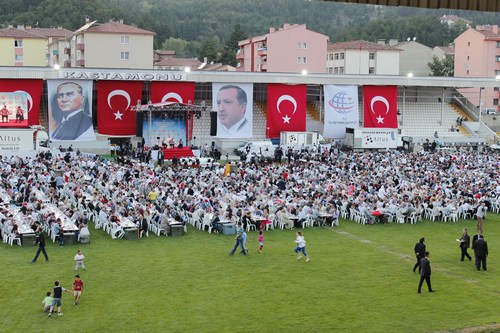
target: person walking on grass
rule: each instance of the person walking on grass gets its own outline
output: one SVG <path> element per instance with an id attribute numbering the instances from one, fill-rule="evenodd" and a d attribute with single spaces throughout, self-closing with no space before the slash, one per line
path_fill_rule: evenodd
<path id="1" fill-rule="evenodd" d="M 80 275 L 76 274 L 78 275 L 75 275 L 75 279 L 73 283 L 73 289 L 74 301 L 74 305 L 78 305 L 81 295 L 83 291 L 83 282 L 80 278 Z"/>
<path id="2" fill-rule="evenodd" d="M 64 314 L 61 312 L 62 298 L 62 293 L 65 292 L 71 293 L 72 292 L 68 290 L 61 286 L 60 285 L 59 281 L 55 281 L 54 283 L 53 294 L 54 299 L 52 305 L 49 310 L 48 315 L 49 318 L 56 307 L 57 307 L 57 312 L 58 316 L 62 316 Z"/>
<path id="3" fill-rule="evenodd" d="M 295 244 L 296 243 L 295 253 L 299 254 L 299 257 L 298 255 L 297 260 L 299 260 L 303 257 L 307 258 L 306 259 L 306 263 L 310 261 L 310 259 L 306 252 L 306 242 L 303 235 L 301 231 L 298 231 L 296 234 Z M 300 254 L 298 253 L 301 252 L 302 252 L 303 256 Z"/>
<path id="4" fill-rule="evenodd" d="M 424 280 L 425 280 L 428 287 L 428 291 L 431 292 L 435 292 L 435 291 L 431 286 L 431 267 L 430 262 L 428 258 L 429 256 L 429 252 L 425 252 L 425 257 L 421 259 L 420 268 L 420 279 L 418 287 L 418 293 L 421 293 L 421 288 Z"/>
<path id="5" fill-rule="evenodd" d="M 259 231 L 258 240 L 259 244 L 259 248 L 258 252 L 261 253 L 262 253 L 263 248 L 264 244 L 264 240 L 263 231 L 261 230 Z"/>
<path id="6" fill-rule="evenodd" d="M 83 261 L 85 258 L 81 250 L 77 250 L 77 252 L 74 258 L 75 264 L 75 271 L 77 271 L 80 267 L 84 270 L 85 270 L 85 266 L 83 262 Z"/>
<path id="7" fill-rule="evenodd" d="M 463 233 L 460 239 L 459 238 L 460 243 L 461 253 L 461 261 L 464 261 L 464 258 L 467 257 L 469 261 L 471 261 L 471 257 L 467 252 L 467 251 L 470 246 L 470 237 L 468 234 L 467 228 L 463 228 Z"/>
<path id="8" fill-rule="evenodd" d="M 247 254 L 247 250 L 245 249 L 244 240 L 244 235 L 245 233 L 242 224 L 241 220 L 237 225 L 238 226 L 237 230 L 237 234 L 235 238 L 235 243 L 233 248 L 229 254 L 232 255 L 234 255 L 234 253 L 238 247 L 239 245 L 241 248 L 243 256 Z"/>
<path id="9" fill-rule="evenodd" d="M 36 263 L 38 257 L 41 251 L 45 257 L 47 263 L 49 260 L 49 258 L 45 249 L 45 238 L 43 234 L 42 229 L 41 227 L 38 227 L 35 234 L 36 235 L 36 239 L 34 243 L 34 245 L 38 244 L 38 248 L 34 258 L 33 257 L 32 263 Z"/>
<path id="10" fill-rule="evenodd" d="M 426 248 L 425 239 L 423 236 L 422 238 L 420 238 L 419 242 L 415 244 L 414 249 L 415 254 L 416 258 L 416 263 L 414 266 L 413 271 L 414 273 L 418 267 L 419 269 L 420 265 L 421 259 L 425 257 Z"/>

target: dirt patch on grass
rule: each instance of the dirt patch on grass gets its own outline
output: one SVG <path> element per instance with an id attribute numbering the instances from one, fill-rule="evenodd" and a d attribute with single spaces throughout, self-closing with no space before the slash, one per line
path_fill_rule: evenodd
<path id="1" fill-rule="evenodd" d="M 500 324 L 492 324 L 488 325 L 475 327 L 470 327 L 456 330 L 446 331 L 434 331 L 430 333 L 495 333 L 500 332 Z"/>

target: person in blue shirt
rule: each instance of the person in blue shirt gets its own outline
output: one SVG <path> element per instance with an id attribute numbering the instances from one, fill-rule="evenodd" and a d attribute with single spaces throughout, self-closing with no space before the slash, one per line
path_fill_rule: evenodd
<path id="1" fill-rule="evenodd" d="M 241 222 L 238 222 L 237 227 L 237 234 L 235 238 L 235 243 L 233 248 L 229 254 L 234 256 L 234 253 L 238 247 L 239 245 L 241 248 L 243 256 L 244 255 L 246 255 L 248 251 L 246 250 L 244 242 L 246 237 L 245 238 L 246 234 L 245 233 Z"/>

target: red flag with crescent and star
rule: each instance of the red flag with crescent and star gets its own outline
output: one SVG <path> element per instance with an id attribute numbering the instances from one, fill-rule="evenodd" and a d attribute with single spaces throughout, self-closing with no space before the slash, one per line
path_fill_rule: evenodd
<path id="1" fill-rule="evenodd" d="M 397 111 L 397 86 L 363 86 L 364 104 L 364 127 L 369 128 L 398 128 Z"/>
<path id="2" fill-rule="evenodd" d="M 98 113 L 98 133 L 108 135 L 136 135 L 136 112 L 131 108 L 139 103 L 142 97 L 142 81 L 103 81 L 99 80 L 97 83 L 98 99 L 97 103 Z"/>
<path id="3" fill-rule="evenodd" d="M 279 138 L 282 131 L 306 131 L 306 101 L 307 85 L 267 84 L 268 97 L 267 104 L 267 126 L 266 137 L 271 138 Z"/>
<path id="4" fill-rule="evenodd" d="M 23 92 L 27 94 L 27 100 L 28 104 L 27 108 L 28 114 L 28 126 L 36 125 L 40 125 L 39 116 L 40 106 L 40 102 L 42 94 L 43 79 L 6 79 L 4 80 L 0 80 L 0 92 Z"/>
<path id="5" fill-rule="evenodd" d="M 194 104 L 195 82 L 171 82 L 155 81 L 151 83 L 151 99 L 152 103 L 177 102 L 185 104 Z"/>

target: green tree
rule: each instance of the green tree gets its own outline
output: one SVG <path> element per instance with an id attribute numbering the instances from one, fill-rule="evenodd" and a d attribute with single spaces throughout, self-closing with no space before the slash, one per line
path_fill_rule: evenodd
<path id="1" fill-rule="evenodd" d="M 187 57 L 187 52 L 189 44 L 189 42 L 183 39 L 179 38 L 169 37 L 162 45 L 162 49 L 165 50 L 174 50 L 176 53 L 176 57 L 181 57 L 179 58 Z"/>
<path id="2" fill-rule="evenodd" d="M 222 54 L 220 58 L 220 62 L 224 64 L 235 66 L 237 65 L 236 54 L 238 50 L 238 42 L 248 38 L 246 33 L 241 28 L 240 24 L 236 24 L 233 29 L 231 34 L 224 45 Z"/>
<path id="3" fill-rule="evenodd" d="M 218 60 L 221 48 L 221 46 L 219 38 L 215 36 L 215 37 L 206 38 L 202 43 L 198 59 L 201 61 L 204 61 L 204 58 L 207 58 L 208 63 L 215 62 Z"/>
<path id="4" fill-rule="evenodd" d="M 429 62 L 428 65 L 431 71 L 431 76 L 439 76 L 450 77 L 454 76 L 454 61 L 453 57 L 449 56 L 445 56 L 443 59 L 439 59 L 437 56 L 433 56 L 432 61 Z"/>

